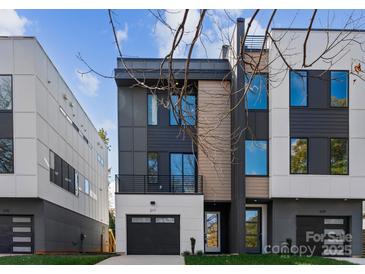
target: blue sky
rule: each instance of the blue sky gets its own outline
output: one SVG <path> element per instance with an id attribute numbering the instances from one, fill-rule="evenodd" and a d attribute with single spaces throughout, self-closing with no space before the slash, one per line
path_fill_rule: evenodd
<path id="1" fill-rule="evenodd" d="M 107 75 L 111 75 L 115 67 L 117 54 L 109 21 L 107 10 L 18 10 L 5 15 L 0 9 L 0 35 L 29 35 L 36 36 L 53 62 L 56 66 L 97 128 L 103 127 L 108 131 L 111 142 L 112 150 L 109 155 L 109 164 L 112 168 L 112 174 L 117 173 L 117 95 L 114 80 L 97 77 L 93 75 L 81 78 L 77 71 L 86 71 L 85 67 L 77 57 L 78 52 L 96 70 Z M 117 10 L 115 14 L 115 18 L 124 56 L 135 57 L 159 57 L 169 49 L 171 36 L 169 30 L 161 24 L 157 23 L 155 18 L 149 10 Z M 222 39 L 217 30 L 217 24 L 227 31 L 231 29 L 233 22 L 227 19 L 227 14 L 223 10 L 209 11 L 204 27 L 206 35 L 205 48 L 198 45 L 194 55 L 202 57 L 218 57 Z M 292 11 L 279 11 L 274 21 L 274 27 L 307 27 L 312 11 Z M 315 27 L 327 27 L 327 22 L 331 22 L 331 27 L 342 28 L 351 11 L 344 11 L 330 12 L 322 9 L 315 23 Z M 253 27 L 257 34 L 261 34 L 268 19 L 271 11 L 263 10 L 259 15 Z M 232 10 L 227 12 L 233 20 L 238 17 L 250 17 L 253 11 Z M 183 13 L 172 12 L 164 15 L 167 21 L 172 25 L 176 25 Z M 192 11 L 190 17 L 190 26 L 192 29 L 198 17 L 198 11 Z M 183 56 L 186 52 L 183 47 L 177 52 L 177 56 Z M 357 16 L 362 12 L 357 11 Z"/>

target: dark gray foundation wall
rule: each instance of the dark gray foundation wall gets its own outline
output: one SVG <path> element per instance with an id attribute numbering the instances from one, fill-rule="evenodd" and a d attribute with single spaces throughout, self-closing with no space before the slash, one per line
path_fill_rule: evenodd
<path id="1" fill-rule="evenodd" d="M 43 200 L 35 198 L 0 198 L 0 215 L 26 215 L 33 216 L 34 246 L 35 253 L 60 252 L 100 252 L 102 247 L 102 241 L 105 249 L 108 239 L 108 226 L 104 224 L 82 215 Z M 87 236 L 81 243 L 81 233 Z"/>
<path id="2" fill-rule="evenodd" d="M 286 241 L 290 237 L 295 245 L 296 241 L 296 216 L 346 216 L 350 217 L 350 232 L 354 240 L 352 243 L 352 253 L 354 256 L 361 255 L 362 251 L 362 200 L 348 200 L 346 201 L 338 199 L 301 199 L 297 200 L 293 199 L 273 199 L 272 208 L 272 245 L 279 245 Z"/>

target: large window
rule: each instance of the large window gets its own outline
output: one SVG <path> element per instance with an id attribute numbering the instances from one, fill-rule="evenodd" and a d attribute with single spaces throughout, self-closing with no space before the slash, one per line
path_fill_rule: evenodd
<path id="1" fill-rule="evenodd" d="M 331 71 L 331 107 L 348 107 L 348 72 L 342 71 Z"/>
<path id="2" fill-rule="evenodd" d="M 157 95 L 153 94 L 149 94 L 148 97 L 148 125 L 157 125 L 158 106 Z"/>
<path id="3" fill-rule="evenodd" d="M 13 140 L 11 139 L 0 139 L 0 174 L 13 173 L 14 173 L 13 156 Z"/>
<path id="4" fill-rule="evenodd" d="M 308 173 L 308 139 L 306 138 L 291 138 L 290 170 L 291 175 L 292 174 L 304 174 Z"/>
<path id="5" fill-rule="evenodd" d="M 247 93 L 246 100 L 245 104 L 247 109 L 267 109 L 267 75 L 265 74 L 258 74 L 253 76 L 249 74 L 246 74 L 245 79 L 245 83 L 248 85 L 251 78 L 252 78 L 250 86 Z"/>
<path id="6" fill-rule="evenodd" d="M 331 174 L 334 175 L 347 175 L 348 173 L 348 139 L 331 139 Z"/>
<path id="7" fill-rule="evenodd" d="M 50 149 L 49 156 L 50 179 L 50 181 L 56 184 L 66 190 L 74 194 L 78 195 L 79 173 L 70 165 L 60 157 L 52 151 Z"/>
<path id="8" fill-rule="evenodd" d="M 267 140 L 245 140 L 245 174 L 251 176 L 268 176 L 267 147 Z"/>
<path id="9" fill-rule="evenodd" d="M 158 181 L 158 153 L 154 152 L 149 152 L 147 156 L 148 158 L 147 165 L 148 171 L 147 169 L 148 181 L 150 183 L 157 183 Z"/>
<path id="10" fill-rule="evenodd" d="M 290 71 L 290 106 L 295 107 L 306 107 L 308 102 L 307 97 L 307 72 L 305 71 Z"/>
<path id="11" fill-rule="evenodd" d="M 171 153 L 170 156 L 170 170 L 171 182 L 173 190 L 179 192 L 195 192 L 195 176 L 196 172 L 195 157 L 193 154 Z"/>
<path id="12" fill-rule="evenodd" d="M 12 80 L 11 76 L 6 76 L 0 75 L 0 111 L 12 110 Z"/>
<path id="13" fill-rule="evenodd" d="M 186 125 L 191 126 L 196 124 L 196 96 L 194 95 L 187 95 L 183 97 L 181 104 L 181 112 L 183 119 L 181 119 L 181 115 L 179 115 L 180 109 L 177 103 L 178 103 L 178 98 L 180 98 L 176 95 L 172 95 L 174 96 L 171 96 L 172 105 L 174 105 L 170 107 L 170 125 Z"/>

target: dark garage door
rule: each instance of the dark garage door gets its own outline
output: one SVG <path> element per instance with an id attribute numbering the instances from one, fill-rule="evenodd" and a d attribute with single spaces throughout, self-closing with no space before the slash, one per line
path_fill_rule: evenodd
<path id="1" fill-rule="evenodd" d="M 180 217 L 177 215 L 127 215 L 127 254 L 163 255 L 176 255 L 180 254 Z"/>
<path id="2" fill-rule="evenodd" d="M 28 216 L 10 216 L 0 215 L 0 253 L 33 253 L 33 232 L 32 217 Z"/>
<path id="3" fill-rule="evenodd" d="M 346 250 L 351 250 L 351 243 L 346 241 L 348 239 L 344 236 L 349 232 L 349 217 L 337 217 L 330 216 L 326 217 L 318 216 L 297 216 L 297 231 L 296 235 L 297 239 L 297 244 L 301 246 L 309 246 L 314 251 L 314 255 L 319 256 L 344 256 L 349 255 Z"/>

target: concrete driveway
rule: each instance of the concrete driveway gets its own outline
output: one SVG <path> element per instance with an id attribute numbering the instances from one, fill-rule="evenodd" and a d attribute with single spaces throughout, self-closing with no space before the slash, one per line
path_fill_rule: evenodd
<path id="1" fill-rule="evenodd" d="M 352 263 L 361 265 L 365 265 L 365 258 L 348 257 L 338 257 L 336 258 L 332 257 L 332 259 L 347 261 Z"/>
<path id="2" fill-rule="evenodd" d="M 98 263 L 98 265 L 185 265 L 183 256 L 173 255 L 122 255 L 120 256 L 115 256 Z"/>

